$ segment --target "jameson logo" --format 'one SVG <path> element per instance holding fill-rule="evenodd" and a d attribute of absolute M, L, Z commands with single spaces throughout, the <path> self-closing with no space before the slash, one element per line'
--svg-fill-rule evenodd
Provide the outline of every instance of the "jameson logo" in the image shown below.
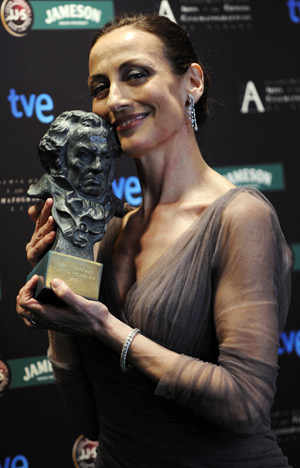
<path fill-rule="evenodd" d="M 293 254 L 293 270 L 296 271 L 300 271 L 300 243 L 294 243 L 289 246 L 291 247 Z"/>
<path fill-rule="evenodd" d="M 86 24 L 88 21 L 92 21 L 95 23 L 100 23 L 101 17 L 101 10 L 88 6 L 72 4 L 67 4 L 63 5 L 56 7 L 46 10 L 46 14 L 47 16 L 45 20 L 46 24 L 51 24 L 57 21 L 61 22 L 64 20 L 83 19 Z"/>
<path fill-rule="evenodd" d="M 265 164 L 261 165 L 241 166 L 236 166 L 218 167 L 214 169 L 221 174 L 231 182 L 237 186 L 250 186 L 262 190 L 272 191 L 273 190 L 283 190 L 285 187 L 283 169 L 282 164 Z"/>
<path fill-rule="evenodd" d="M 10 388 L 16 388 L 46 384 L 52 383 L 54 382 L 54 378 L 51 364 L 48 360 L 46 356 L 39 356 L 35 357 L 7 360 L 9 364 L 11 371 L 11 383 Z"/>
<path fill-rule="evenodd" d="M 74 2 L 54 1 L 42 1 L 44 2 L 34 1 L 31 2 L 34 12 L 34 21 L 32 29 L 97 29 L 114 17 L 113 1 L 94 1 L 89 1 Z"/>
<path fill-rule="evenodd" d="M 49 374 L 52 373 L 52 369 L 51 364 L 47 359 L 42 360 L 44 361 L 37 361 L 36 363 L 32 363 L 28 366 L 25 366 L 24 371 L 23 380 L 26 382 L 37 379 L 38 380 L 48 380 L 49 378 Z"/>

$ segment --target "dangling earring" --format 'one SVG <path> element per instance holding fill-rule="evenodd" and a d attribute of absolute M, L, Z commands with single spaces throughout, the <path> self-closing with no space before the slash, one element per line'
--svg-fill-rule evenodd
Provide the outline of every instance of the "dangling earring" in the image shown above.
<path fill-rule="evenodd" d="M 195 104 L 194 97 L 189 92 L 188 96 L 189 100 L 188 111 L 188 115 L 189 119 L 191 122 L 193 128 L 197 133 L 198 128 L 197 121 L 196 121 Z"/>

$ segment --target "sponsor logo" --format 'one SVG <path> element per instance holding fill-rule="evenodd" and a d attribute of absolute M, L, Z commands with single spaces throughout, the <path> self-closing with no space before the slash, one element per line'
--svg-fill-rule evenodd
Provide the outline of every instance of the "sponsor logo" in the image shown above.
<path fill-rule="evenodd" d="M 242 88 L 242 94 L 240 112 L 244 114 L 253 113 L 276 112 L 287 109 L 295 111 L 300 109 L 300 78 L 292 78 L 284 79 L 265 80 L 263 85 L 259 85 L 260 93 L 254 81 L 248 81 Z"/>
<path fill-rule="evenodd" d="M 28 186 L 38 181 L 38 179 L 30 178 L 26 180 L 21 178 L 12 179 L 14 178 L 5 178 L 0 180 L 0 208 L 7 207 L 10 212 L 21 211 L 27 210 L 28 204 L 32 205 L 36 200 L 27 197 L 27 192 Z"/>
<path fill-rule="evenodd" d="M 96 1 L 70 1 L 66 2 L 60 1 L 32 1 L 31 3 L 34 13 L 34 22 L 32 28 L 33 30 L 56 29 L 97 29 L 99 28 L 114 17 L 114 4 L 112 0 Z"/>
<path fill-rule="evenodd" d="M 287 3 L 288 8 L 289 12 L 290 20 L 295 23 L 299 24 L 300 22 L 300 1 L 298 0 L 288 0 Z"/>
<path fill-rule="evenodd" d="M 11 111 L 13 117 L 19 119 L 23 117 L 31 118 L 35 114 L 36 118 L 41 122 L 46 124 L 51 123 L 54 119 L 54 114 L 47 114 L 52 111 L 53 111 L 54 107 L 53 101 L 50 95 L 43 93 L 39 95 L 31 94 L 28 98 L 22 94 L 18 95 L 13 87 L 9 92 L 7 99 L 10 103 Z"/>
<path fill-rule="evenodd" d="M 280 334 L 280 346 L 278 352 L 280 356 L 284 354 L 290 354 L 295 353 L 299 358 L 300 356 L 300 330 L 292 330 L 288 332 L 286 331 L 285 331 Z"/>
<path fill-rule="evenodd" d="M 117 197 L 121 199 L 125 199 L 129 204 L 133 206 L 139 206 L 142 200 L 141 193 L 141 188 L 140 183 L 138 177 L 134 176 L 131 176 L 127 178 L 122 177 L 118 180 L 114 180 L 112 184 L 112 188 L 114 193 Z"/>
<path fill-rule="evenodd" d="M 2 396 L 4 394 L 8 387 L 10 383 L 10 372 L 9 368 L 6 363 L 2 360 L 0 360 L 0 396 Z"/>
<path fill-rule="evenodd" d="M 177 23 L 172 9 L 168 0 L 162 0 L 159 8 L 158 15 L 167 17 L 169 19 L 175 23 Z"/>
<path fill-rule="evenodd" d="M 24 358 L 7 360 L 11 371 L 11 381 L 10 388 L 17 388 L 47 384 L 54 382 L 54 378 L 51 364 L 48 360 L 46 356 L 38 356 L 36 357 Z"/>
<path fill-rule="evenodd" d="M 241 108 L 240 111 L 243 113 L 248 113 L 253 110 L 253 108 L 258 112 L 265 112 L 265 109 L 262 103 L 260 96 L 257 91 L 256 87 L 253 81 L 248 81 L 245 90 Z M 250 104 L 252 105 L 250 109 Z"/>
<path fill-rule="evenodd" d="M 208 30 L 215 30 L 230 31 L 239 30 L 239 31 L 252 29 L 252 11 L 251 0 L 216 0 L 212 1 L 204 0 L 183 0 L 180 4 L 180 9 L 179 18 L 182 25 L 185 29 L 195 30 L 200 25 Z"/>
<path fill-rule="evenodd" d="M 1 20 L 4 27 L 10 34 L 16 37 L 22 37 L 26 35 L 30 29 L 32 25 L 33 21 L 33 11 L 30 4 L 25 0 L 3 0 L 1 7 Z"/>
<path fill-rule="evenodd" d="M 9 457 L 7 457 L 5 458 L 3 463 L 0 462 L 0 468 L 25 468 L 29 468 L 29 464 L 27 459 L 25 456 L 21 455 L 18 455 L 13 458 Z"/>
<path fill-rule="evenodd" d="M 290 410 L 277 410 L 271 413 L 271 417 L 272 429 L 274 432 L 279 443 L 284 442 L 294 442 L 300 438 L 300 409 L 292 409 Z"/>
<path fill-rule="evenodd" d="M 98 441 L 92 441 L 88 439 L 82 435 L 78 437 L 73 446 L 72 456 L 74 465 L 77 468 L 93 468 L 95 463 L 97 453 L 96 452 L 98 445 Z"/>
<path fill-rule="evenodd" d="M 293 254 L 293 270 L 296 271 L 300 271 L 300 243 L 292 243 L 294 244 L 290 244 Z"/>
<path fill-rule="evenodd" d="M 248 186 L 267 191 L 278 190 L 283 190 L 285 187 L 283 169 L 282 164 L 268 164 L 245 166 L 237 166 L 215 167 L 214 169 L 229 180 L 231 182 L 237 186 Z"/>

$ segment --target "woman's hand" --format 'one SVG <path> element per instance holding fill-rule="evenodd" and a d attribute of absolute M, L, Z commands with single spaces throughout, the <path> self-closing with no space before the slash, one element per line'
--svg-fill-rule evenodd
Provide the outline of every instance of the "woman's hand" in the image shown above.
<path fill-rule="evenodd" d="M 42 202 L 29 208 L 28 213 L 31 219 L 36 223 L 34 232 L 30 241 L 26 246 L 27 258 L 30 263 L 35 266 L 43 256 L 55 239 L 55 223 L 53 218 L 51 215 L 51 211 L 53 204 L 53 199 L 49 198 L 45 201 L 47 202 Z"/>
<path fill-rule="evenodd" d="M 59 307 L 48 304 L 42 304 L 33 297 L 38 281 L 38 276 L 34 275 L 25 285 L 20 291 L 17 297 L 17 313 L 23 320 L 28 327 L 33 328 L 45 329 L 75 334 L 80 333 L 93 335 L 101 339 L 105 334 L 105 326 L 107 321 L 110 316 L 108 309 L 102 304 L 98 302 L 88 300 L 72 292 L 70 288 L 61 280 L 56 279 L 52 281 L 51 286 L 55 294 L 66 304 Z"/>

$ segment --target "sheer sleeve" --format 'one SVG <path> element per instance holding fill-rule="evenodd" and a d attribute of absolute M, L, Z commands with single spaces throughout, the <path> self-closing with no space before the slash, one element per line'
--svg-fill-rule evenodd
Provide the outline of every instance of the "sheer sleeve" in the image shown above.
<path fill-rule="evenodd" d="M 96 406 L 90 382 L 81 363 L 79 350 L 78 350 L 75 338 L 71 335 L 65 335 L 65 341 L 67 340 L 68 345 L 71 350 L 68 354 L 68 358 L 65 358 L 63 362 L 55 361 L 54 357 L 59 354 L 54 350 L 55 346 L 55 336 L 59 335 L 52 332 L 49 338 L 48 359 L 52 365 L 55 381 L 58 386 L 61 395 L 73 418 L 76 423 L 78 428 L 85 436 L 91 440 L 97 440 L 99 432 L 99 425 L 96 416 Z"/>
<path fill-rule="evenodd" d="M 268 420 L 276 388 L 278 345 L 278 336 L 284 325 L 288 309 L 290 293 L 290 253 L 280 229 L 276 214 L 271 206 L 266 202 L 246 193 L 241 193 L 224 209 L 219 236 L 213 259 L 213 266 L 216 272 L 215 291 L 213 302 L 214 321 L 219 350 L 219 356 L 217 365 L 184 355 L 179 356 L 174 366 L 167 371 L 156 386 L 156 394 L 170 399 L 204 417 L 210 421 L 240 434 L 250 435 Z"/>

